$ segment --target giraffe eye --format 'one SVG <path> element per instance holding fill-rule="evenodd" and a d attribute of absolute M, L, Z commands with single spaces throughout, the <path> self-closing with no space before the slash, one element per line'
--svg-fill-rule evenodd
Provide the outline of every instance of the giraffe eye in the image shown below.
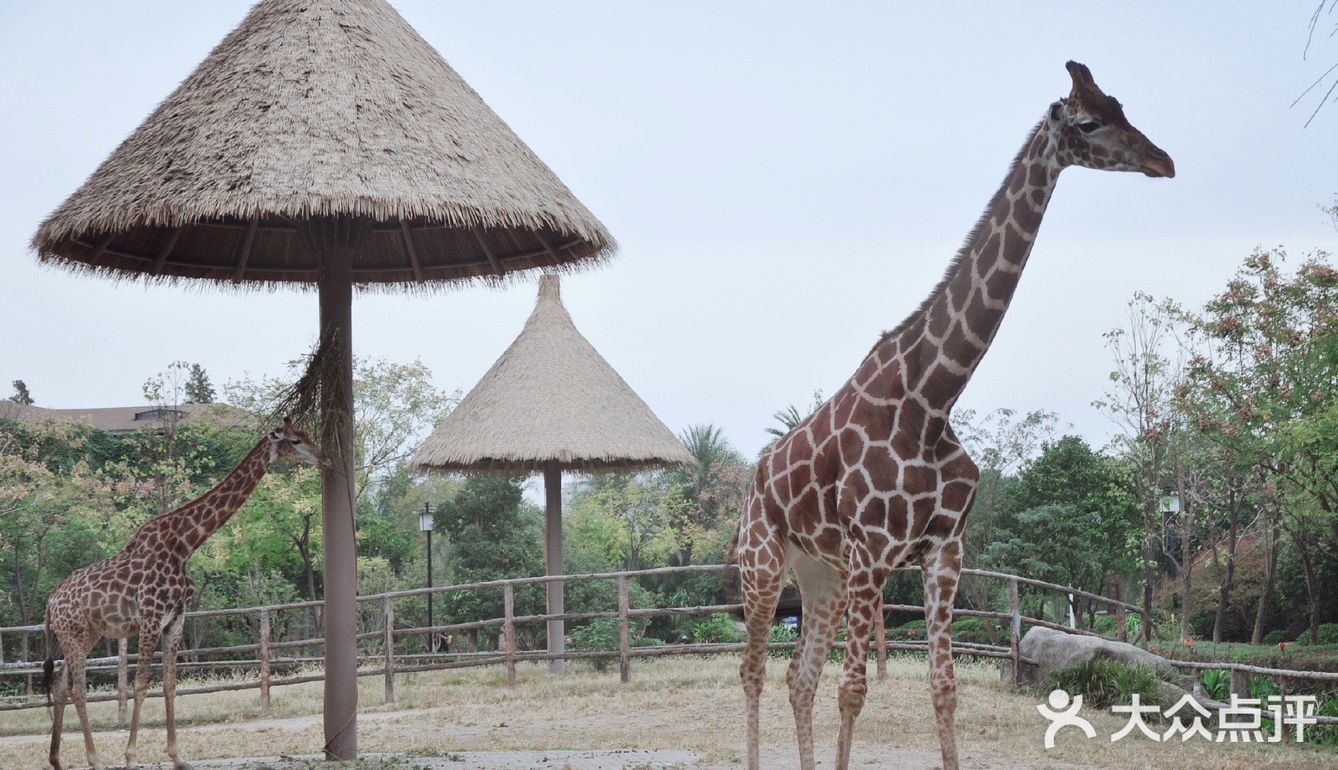
<path fill-rule="evenodd" d="M 302 443 L 301 440 L 302 439 L 294 438 L 289 439 L 289 440 L 291 444 L 296 445 Z"/>
<path fill-rule="evenodd" d="M 1088 120 L 1089 121 L 1084 121 L 1077 124 L 1077 128 L 1084 133 L 1090 133 L 1100 128 L 1100 124 L 1094 121 Z"/>

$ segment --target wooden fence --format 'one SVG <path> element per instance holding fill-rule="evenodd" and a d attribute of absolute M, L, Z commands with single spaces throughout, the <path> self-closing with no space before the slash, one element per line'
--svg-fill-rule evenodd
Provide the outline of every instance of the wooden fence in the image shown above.
<path fill-rule="evenodd" d="M 385 703 L 395 702 L 395 674 L 495 665 L 504 666 L 509 687 L 515 685 L 517 663 L 531 661 L 617 658 L 622 683 L 629 682 L 634 658 L 727 653 L 743 650 L 744 643 L 703 643 L 632 647 L 631 632 L 633 621 L 658 617 L 683 617 L 742 612 L 742 603 L 685 607 L 633 608 L 630 604 L 630 581 L 648 577 L 702 573 L 724 574 L 737 569 L 735 565 L 698 565 L 633 571 L 510 579 L 392 592 L 357 597 L 360 603 L 378 605 L 381 628 L 356 634 L 361 647 L 358 676 L 383 676 Z M 309 612 L 322 602 L 301 602 L 285 604 L 187 613 L 187 619 L 229 616 L 255 616 L 259 636 L 254 643 L 183 650 L 178 668 L 243 668 L 255 676 L 244 681 L 178 688 L 179 695 L 258 689 L 261 715 L 269 715 L 272 687 L 323 680 L 321 672 L 274 677 L 274 667 L 321 663 L 321 657 L 297 655 L 290 652 L 322 647 L 322 638 L 274 641 L 271 637 L 272 621 L 279 612 Z M 1086 599 L 1116 612 L 1120 637 L 1124 635 L 1124 614 L 1130 612 L 1143 616 L 1142 607 L 1064 586 L 1004 573 L 966 569 L 963 576 L 1006 582 L 1008 611 L 957 608 L 955 618 L 977 617 L 1000 621 L 1006 628 L 1008 645 L 953 642 L 955 655 L 1003 659 L 1010 663 L 1015 688 L 1021 663 L 1036 663 L 1021 656 L 1020 641 L 1023 623 L 1071 633 L 1101 635 L 1022 614 L 1020 592 L 1022 585 Z M 503 593 L 503 617 L 465 622 L 401 628 L 395 626 L 395 601 L 405 598 L 499 588 Z M 617 610 L 555 614 L 515 615 L 515 592 L 517 587 L 552 582 L 617 581 Z M 556 620 L 576 622 L 617 618 L 619 631 L 617 650 L 571 650 L 555 655 L 544 649 L 518 650 L 516 627 Z M 28 681 L 28 694 L 0 699 L 0 711 L 44 707 L 46 698 L 32 694 L 31 678 L 40 673 L 41 625 L 0 628 L 0 682 L 17 677 Z M 420 636 L 476 631 L 493 628 L 500 632 L 498 650 L 448 653 L 397 653 L 397 642 Z M 117 700 L 119 717 L 124 721 L 129 662 L 138 662 L 139 655 L 129 654 L 126 640 L 119 640 L 119 654 L 87 660 L 89 671 L 117 669 L 116 693 L 90 693 L 89 702 Z M 1254 673 L 1278 679 L 1285 690 L 1287 678 L 1338 682 L 1338 673 L 1262 669 L 1241 664 L 1170 661 L 1179 667 L 1227 669 L 1243 674 Z M 887 650 L 925 651 L 927 640 L 887 640 L 880 614 L 874 643 L 879 678 L 884 675 Z M 20 635 L 24 661 L 3 661 L 3 638 Z M 887 604 L 884 611 L 923 612 L 922 605 Z M 206 658 L 217 655 L 255 653 L 244 659 Z M 793 649 L 795 642 L 768 644 L 771 650 Z M 161 669 L 161 652 L 153 651 L 153 667 Z M 1143 617 L 1142 629 L 1152 628 L 1148 618 Z M 155 689 L 148 697 L 162 697 Z"/>

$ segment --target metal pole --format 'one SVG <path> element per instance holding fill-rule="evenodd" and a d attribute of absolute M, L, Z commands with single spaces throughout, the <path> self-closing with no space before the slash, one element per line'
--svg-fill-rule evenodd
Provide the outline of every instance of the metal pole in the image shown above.
<path fill-rule="evenodd" d="M 432 564 L 432 529 L 427 529 L 426 534 L 427 562 L 427 585 L 429 589 L 433 587 Z M 433 593 L 427 593 L 427 624 L 430 628 L 434 626 L 433 617 Z M 436 630 L 429 630 L 427 639 L 429 652 L 436 652 Z"/>
<path fill-rule="evenodd" d="M 357 760 L 357 756 L 356 557 L 354 526 L 354 456 L 351 318 L 353 257 L 367 229 L 365 223 L 346 218 L 306 222 L 307 243 L 320 261 L 319 297 L 321 349 L 335 360 L 315 363 L 323 369 L 320 397 L 321 402 L 322 504 L 324 567 L 324 700 L 323 704 L 324 754 L 327 760 Z"/>

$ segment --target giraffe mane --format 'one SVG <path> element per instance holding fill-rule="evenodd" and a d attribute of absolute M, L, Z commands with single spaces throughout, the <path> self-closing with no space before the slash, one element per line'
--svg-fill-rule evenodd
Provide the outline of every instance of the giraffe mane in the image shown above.
<path fill-rule="evenodd" d="M 891 338 L 903 332 L 928 310 L 956 274 L 963 261 L 969 256 L 971 247 L 988 223 L 994 206 L 995 197 L 991 197 L 990 201 L 969 232 L 949 264 L 940 280 L 916 309 L 890 330 L 883 332 L 866 356 L 870 355 Z M 1047 121 L 1043 117 L 1029 132 L 1026 139 L 1010 164 L 1002 188 L 1012 176 L 1029 150 L 1036 135 Z"/>

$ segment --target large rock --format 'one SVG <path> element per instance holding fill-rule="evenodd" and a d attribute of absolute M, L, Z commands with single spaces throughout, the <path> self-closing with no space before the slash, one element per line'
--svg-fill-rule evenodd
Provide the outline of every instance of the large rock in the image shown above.
<path fill-rule="evenodd" d="M 1026 684 L 1036 684 L 1044 681 L 1051 673 L 1077 667 L 1099 658 L 1106 658 L 1130 665 L 1145 665 L 1164 673 L 1173 681 L 1193 682 L 1181 675 L 1166 659 L 1130 644 L 1100 637 L 1066 633 L 1044 627 L 1032 627 L 1020 641 L 1020 651 L 1023 658 L 1034 660 L 1037 664 L 1021 663 L 1020 680 Z"/>

